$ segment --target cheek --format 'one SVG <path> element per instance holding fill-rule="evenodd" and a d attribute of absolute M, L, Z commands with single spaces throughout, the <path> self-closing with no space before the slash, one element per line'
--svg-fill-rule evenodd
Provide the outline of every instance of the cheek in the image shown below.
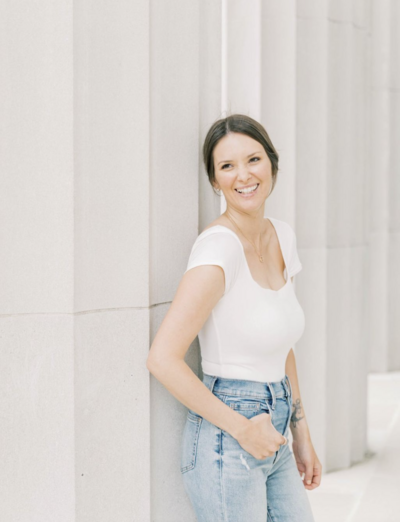
<path fill-rule="evenodd" d="M 272 177 L 270 170 L 264 166 L 259 166 L 257 169 L 253 170 L 253 173 L 259 177 L 261 179 L 265 181 L 271 181 Z"/>
<path fill-rule="evenodd" d="M 228 173 L 226 173 L 222 176 L 219 177 L 220 186 L 226 188 L 231 188 L 234 183 L 236 178 L 236 174 L 232 171 Z"/>

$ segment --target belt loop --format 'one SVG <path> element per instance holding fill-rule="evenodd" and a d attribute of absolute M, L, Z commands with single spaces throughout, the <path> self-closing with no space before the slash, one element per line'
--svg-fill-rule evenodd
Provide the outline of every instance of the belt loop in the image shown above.
<path fill-rule="evenodd" d="M 206 385 L 212 393 L 216 382 L 218 378 L 218 376 L 212 376 L 210 382 L 209 380 L 209 384 L 206 384 Z"/>
<path fill-rule="evenodd" d="M 267 385 L 270 391 L 272 398 L 272 404 L 271 406 L 272 410 L 275 410 L 276 399 L 275 392 L 273 386 L 271 386 L 271 383 L 267 382 Z"/>
<path fill-rule="evenodd" d="M 285 375 L 285 379 L 287 382 L 287 384 L 289 392 L 289 397 L 292 398 L 292 390 L 290 380 L 288 376 L 289 375 Z"/>
<path fill-rule="evenodd" d="M 289 397 L 289 388 L 287 383 L 286 374 L 285 376 L 282 380 L 282 384 L 285 391 L 285 399 L 287 400 Z"/>

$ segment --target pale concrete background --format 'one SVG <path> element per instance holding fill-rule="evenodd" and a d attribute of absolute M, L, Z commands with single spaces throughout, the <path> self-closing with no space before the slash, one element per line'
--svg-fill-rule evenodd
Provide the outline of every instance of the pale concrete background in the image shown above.
<path fill-rule="evenodd" d="M 368 425 L 367 435 L 368 443 L 368 452 L 363 460 L 354 464 L 350 467 L 330 472 L 325 474 L 319 488 L 307 492 L 315 518 L 317 522 L 398 522 L 400 509 L 399 485 L 400 481 L 400 372 L 383 372 L 368 374 L 368 407 L 367 411 Z"/>
<path fill-rule="evenodd" d="M 306 316 L 306 332 L 295 348 L 301 389 L 313 441 L 325 472 L 349 468 L 368 456 L 367 420 L 368 372 L 400 371 L 400 278 L 395 269 L 400 262 L 399 157 L 400 127 L 399 0 L 156 0 L 97 2 L 2 0 L 0 4 L 0 102 L 1 171 L 0 334 L 1 347 L 0 516 L 8 522 L 195 521 L 179 472 L 180 440 L 187 410 L 150 375 L 145 364 L 150 344 L 173 298 L 197 234 L 224 209 L 224 203 L 212 191 L 201 162 L 201 146 L 209 126 L 227 111 L 249 113 L 265 126 L 280 155 L 279 181 L 267 205 L 266 214 L 289 222 L 296 230 L 303 270 L 296 278 L 296 290 Z M 189 350 L 187 361 L 201 377 L 198 341 Z"/>

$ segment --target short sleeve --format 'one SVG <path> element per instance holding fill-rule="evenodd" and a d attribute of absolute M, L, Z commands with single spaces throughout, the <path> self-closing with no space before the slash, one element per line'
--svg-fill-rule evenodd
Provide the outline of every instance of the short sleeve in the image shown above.
<path fill-rule="evenodd" d="M 198 237 L 192 248 L 185 273 L 192 268 L 203 265 L 215 265 L 219 266 L 224 270 L 225 280 L 225 287 L 224 296 L 228 293 L 235 284 L 241 268 L 243 260 L 243 253 L 242 246 L 239 239 L 229 232 L 210 229 L 205 230 L 206 234 L 202 233 Z"/>
<path fill-rule="evenodd" d="M 289 251 L 289 255 L 288 266 L 289 276 L 292 277 L 296 274 L 302 270 L 302 265 L 298 254 L 297 247 L 297 240 L 296 235 L 292 227 L 288 224 L 286 225 L 289 227 L 290 237 L 289 245 L 290 245 Z"/>

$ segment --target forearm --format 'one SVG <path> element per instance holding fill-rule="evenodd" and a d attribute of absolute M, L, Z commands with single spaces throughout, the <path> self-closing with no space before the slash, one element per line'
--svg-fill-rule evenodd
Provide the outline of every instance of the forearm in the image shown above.
<path fill-rule="evenodd" d="M 167 359 L 157 364 L 149 362 L 147 367 L 152 375 L 178 400 L 188 408 L 192 410 L 214 425 L 227 432 L 235 438 L 238 438 L 241 431 L 249 421 L 246 417 L 242 415 L 228 406 L 211 392 L 189 367 L 184 360 L 178 358 L 176 359 Z"/>
<path fill-rule="evenodd" d="M 290 424 L 291 431 L 294 439 L 298 440 L 306 438 L 310 439 L 310 435 L 306 418 L 300 394 L 297 372 L 295 356 L 292 348 L 287 356 L 285 370 L 290 380 L 292 391 L 292 410 Z"/>

